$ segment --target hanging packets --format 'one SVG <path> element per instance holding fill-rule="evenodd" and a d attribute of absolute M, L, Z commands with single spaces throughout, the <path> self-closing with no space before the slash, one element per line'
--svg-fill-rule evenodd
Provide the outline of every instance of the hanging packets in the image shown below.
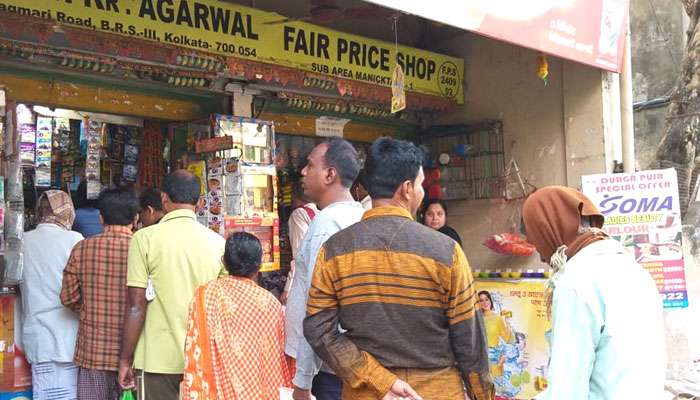
<path fill-rule="evenodd" d="M 197 221 L 203 225 L 208 226 L 209 212 L 208 198 L 207 194 L 206 167 L 206 161 L 195 161 L 190 163 L 187 167 L 188 171 L 197 176 L 200 181 L 200 196 L 203 201 L 200 208 L 197 209 Z"/>
<path fill-rule="evenodd" d="M 242 189 L 242 181 L 240 171 L 239 159 L 230 158 L 226 160 L 224 182 L 225 180 L 225 208 L 228 215 L 241 215 L 242 213 L 241 207 L 243 190 Z"/>
<path fill-rule="evenodd" d="M 208 227 L 215 232 L 223 235 L 224 231 L 224 223 L 225 207 L 223 202 L 224 198 L 223 187 L 223 163 L 220 158 L 216 157 L 207 162 L 208 171 L 207 172 L 207 197 L 206 201 L 209 213 L 208 218 Z"/>
<path fill-rule="evenodd" d="M 136 182 L 138 175 L 138 165 L 137 167 L 139 149 L 136 145 L 130 144 L 126 144 L 124 147 L 124 159 L 123 172 L 122 176 L 124 181 L 131 182 Z"/>
<path fill-rule="evenodd" d="M 53 147 L 61 153 L 68 153 L 70 146 L 70 135 L 71 131 L 70 126 L 70 118 L 54 118 L 53 141 Z"/>
<path fill-rule="evenodd" d="M 18 123 L 18 130 L 20 134 L 20 162 L 27 164 L 34 164 L 36 155 L 36 125 L 33 123 Z"/>
<path fill-rule="evenodd" d="M 35 186 L 40 187 L 50 187 L 51 183 L 51 171 L 52 149 L 53 118 L 47 117 L 37 117 L 36 134 L 36 154 L 35 165 L 36 169 Z"/>
<path fill-rule="evenodd" d="M 394 71 L 392 75 L 392 88 L 391 111 L 392 114 L 396 113 L 405 109 L 406 107 L 406 97 L 404 85 L 404 73 L 400 64 L 398 62 L 395 67 Z"/>
<path fill-rule="evenodd" d="M 139 135 L 140 137 L 139 129 L 135 127 L 129 127 L 127 130 L 126 144 L 124 144 L 124 152 L 123 180 L 127 182 L 135 182 L 138 178 L 139 142 Z"/>
<path fill-rule="evenodd" d="M 393 28 L 395 43 L 394 41 L 396 56 L 396 64 L 392 75 L 391 88 L 392 92 L 391 105 L 391 114 L 398 113 L 406 108 L 406 97 L 404 83 L 404 79 L 405 77 L 404 72 L 398 58 L 399 51 L 398 48 L 398 16 L 394 16 L 392 28 Z"/>
<path fill-rule="evenodd" d="M 88 120 L 87 127 L 87 154 L 85 171 L 87 182 L 87 199 L 95 199 L 98 197 L 101 190 L 100 175 L 100 153 L 102 145 L 102 123 L 92 120 Z"/>

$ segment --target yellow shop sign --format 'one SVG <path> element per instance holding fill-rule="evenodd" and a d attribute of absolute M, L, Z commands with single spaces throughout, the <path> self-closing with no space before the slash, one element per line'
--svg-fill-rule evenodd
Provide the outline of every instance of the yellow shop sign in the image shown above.
<path fill-rule="evenodd" d="M 450 98 L 459 103 L 463 102 L 464 63 L 461 59 L 413 48 L 348 34 L 297 21 L 284 22 L 284 16 L 217 0 L 0 0 L 0 11 L 53 20 L 59 23 L 94 30 L 119 34 L 218 54 L 263 62 L 390 87 L 393 67 L 397 61 L 405 72 L 405 90 Z"/>

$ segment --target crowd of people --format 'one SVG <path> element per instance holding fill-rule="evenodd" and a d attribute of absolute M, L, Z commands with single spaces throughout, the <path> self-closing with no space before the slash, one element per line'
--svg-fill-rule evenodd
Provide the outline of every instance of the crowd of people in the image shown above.
<path fill-rule="evenodd" d="M 69 194 L 54 189 L 43 193 L 36 206 L 39 225 L 24 238 L 25 272 L 21 288 L 23 308 L 23 345 L 33 373 L 34 399 L 117 399 L 122 390 L 135 390 L 141 400 L 280 399 L 280 388 L 291 388 L 293 400 L 381 400 L 494 399 L 495 391 L 490 375 L 487 335 L 500 334 L 508 340 L 510 332 L 492 321 L 492 300 L 487 292 L 477 293 L 458 233 L 446 223 L 447 205 L 439 199 L 424 200 L 422 153 L 413 143 L 382 137 L 372 144 L 363 167 L 353 146 L 343 139 L 330 139 L 314 148 L 301 172 L 302 185 L 295 189 L 297 206 L 290 220 L 290 238 L 294 255 L 293 274 L 280 300 L 256 284 L 263 252 L 257 237 L 240 231 L 225 239 L 197 222 L 195 213 L 200 197 L 200 179 L 185 170 L 174 171 L 165 178 L 162 191 L 146 190 L 138 197 L 128 189 L 107 189 L 82 209 L 84 234 L 72 231 L 76 214 Z M 525 202 L 523 223 L 527 237 L 536 246 L 544 262 L 554 266 L 556 280 L 548 293 L 553 324 L 548 399 L 657 399 L 663 388 L 663 333 L 659 298 L 651 277 L 602 232 L 603 217 L 584 196 L 572 189 L 552 187 L 539 190 Z M 627 282 L 625 294 L 613 287 L 615 279 Z M 94 227 L 93 209 L 97 210 L 100 229 Z"/>

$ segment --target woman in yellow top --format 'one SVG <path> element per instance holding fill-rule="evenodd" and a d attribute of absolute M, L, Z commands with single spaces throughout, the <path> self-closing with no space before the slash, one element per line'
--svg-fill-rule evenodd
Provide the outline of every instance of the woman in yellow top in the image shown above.
<path fill-rule="evenodd" d="M 497 377 L 503 374 L 503 364 L 505 361 L 505 357 L 501 356 L 501 352 L 499 351 L 500 339 L 505 343 L 513 343 L 513 334 L 509 326 L 501 316 L 494 312 L 494 307 L 492 297 L 488 291 L 481 291 L 478 293 L 479 299 L 479 303 L 481 307 L 486 330 L 488 347 L 489 347 L 489 362 L 491 365 L 490 369 L 492 377 Z"/>
<path fill-rule="evenodd" d="M 498 347 L 500 338 L 506 343 L 511 343 L 513 337 L 512 332 L 509 327 L 501 316 L 494 312 L 493 299 L 488 291 L 481 291 L 478 293 L 479 301 L 483 314 L 487 333 L 488 347 Z"/>

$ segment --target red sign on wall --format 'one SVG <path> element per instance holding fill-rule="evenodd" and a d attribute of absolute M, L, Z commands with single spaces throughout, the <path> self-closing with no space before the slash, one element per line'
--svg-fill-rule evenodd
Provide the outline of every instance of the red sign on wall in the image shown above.
<path fill-rule="evenodd" d="M 428 2 L 416 0 L 367 0 L 386 7 L 404 11 L 415 15 L 497 39 L 610 71 L 617 72 L 621 70 L 629 6 L 629 0 L 542 0 L 534 1 L 512 0 L 471 0 L 467 1 L 435 0 Z"/>
<path fill-rule="evenodd" d="M 195 153 L 205 153 L 221 151 L 228 150 L 233 148 L 233 138 L 230 136 L 220 136 L 222 137 L 217 137 L 199 140 L 195 142 Z"/>

